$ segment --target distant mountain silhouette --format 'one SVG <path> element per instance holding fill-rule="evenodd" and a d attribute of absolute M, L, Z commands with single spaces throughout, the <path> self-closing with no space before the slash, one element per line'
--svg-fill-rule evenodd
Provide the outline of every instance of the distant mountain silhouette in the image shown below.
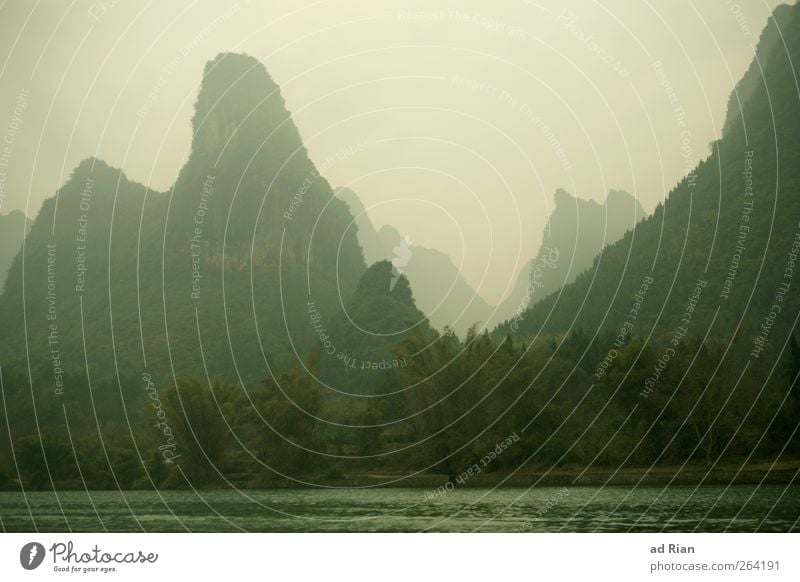
<path fill-rule="evenodd" d="M 309 158 L 277 87 L 261 64 L 246 55 L 221 54 L 205 67 L 194 116 L 192 151 L 169 193 L 154 192 L 96 158 L 85 159 L 41 209 L 10 269 L 0 303 L 0 357 L 4 414 L 0 416 L 0 487 L 85 491 L 161 487 L 372 486 L 423 483 L 433 510 L 450 485 L 654 483 L 695 482 L 696 486 L 795 481 L 798 454 L 800 347 L 794 334 L 800 314 L 798 259 L 800 255 L 800 98 L 794 64 L 800 62 L 800 6 L 777 9 L 773 24 L 761 35 L 756 58 L 740 84 L 722 136 L 648 218 L 631 195 L 612 191 L 603 204 L 577 199 L 560 189 L 540 248 L 502 309 L 508 315 L 492 332 L 468 330 L 463 339 L 435 332 L 428 320 L 464 329 L 490 312 L 444 254 L 416 246 L 389 225 L 377 232 L 352 191 L 335 194 Z M 766 526 L 795 529 L 794 515 Z M 32 530 L 40 519 L 30 510 Z"/>
<path fill-rule="evenodd" d="M 249 56 L 225 53 L 206 64 L 193 119 L 192 152 L 168 195 L 129 181 L 123 172 L 95 159 L 83 160 L 55 196 L 45 201 L 26 242 L 24 298 L 22 288 L 23 264 L 17 260 L 9 272 L 7 290 L 0 302 L 0 358 L 6 367 L 30 364 L 36 390 L 54 392 L 59 369 L 62 373 L 64 395 L 86 395 L 87 386 L 121 384 L 124 390 L 141 391 L 139 376 L 147 369 L 158 385 L 170 385 L 175 375 L 223 375 L 250 383 L 287 368 L 306 355 L 316 341 L 305 311 L 310 297 L 332 314 L 340 309 L 340 298 L 349 299 L 366 267 L 354 231 L 347 229 L 353 218 L 310 160 L 278 88 L 261 63 Z M 27 355 L 19 338 L 28 337 Z"/>
<path fill-rule="evenodd" d="M 338 391 L 356 394 L 374 393 L 376 384 L 383 381 L 380 372 L 408 367 L 408 358 L 398 358 L 396 348 L 406 338 L 412 335 L 433 340 L 438 335 L 431 328 L 424 313 L 417 309 L 409 282 L 405 276 L 398 273 L 389 261 L 378 261 L 369 267 L 361 279 L 354 294 L 343 310 L 326 320 L 325 314 L 315 305 L 309 306 L 309 316 L 320 333 L 329 336 L 330 345 L 324 344 L 321 369 L 323 380 Z"/>
<path fill-rule="evenodd" d="M 627 319 L 644 280 L 652 276 L 645 302 L 638 306 L 634 335 L 651 334 L 669 337 L 680 327 L 690 334 L 707 330 L 724 343 L 736 338 L 739 351 L 756 359 L 765 345 L 779 350 L 793 331 L 800 301 L 796 292 L 796 262 L 800 235 L 800 197 L 796 196 L 800 178 L 800 135 L 796 130 L 800 113 L 795 66 L 800 60 L 800 5 L 780 7 L 761 37 L 754 60 L 729 103 L 728 121 L 722 138 L 712 144 L 711 153 L 670 192 L 664 203 L 620 240 L 604 249 L 592 266 L 572 282 L 526 311 L 518 325 L 519 334 L 528 337 L 542 333 L 560 334 L 574 329 L 618 331 Z M 775 21 L 780 24 L 780 42 L 776 42 Z M 510 330 L 508 323 L 498 330 L 498 336 Z M 694 150 L 706 151 L 695 143 Z"/>
<path fill-rule="evenodd" d="M 393 226 L 385 225 L 377 232 L 357 195 L 350 189 L 342 188 L 337 190 L 337 196 L 346 202 L 354 216 L 359 240 L 368 263 L 385 260 L 398 264 L 401 272 L 409 281 L 418 308 L 428 316 L 432 326 L 441 331 L 446 326 L 463 336 L 470 327 L 476 324 L 486 324 L 493 309 L 464 279 L 459 270 L 448 255 L 440 251 L 405 242 L 403 237 Z M 408 256 L 401 256 L 399 249 L 407 249 Z"/>
<path fill-rule="evenodd" d="M 535 258 L 528 263 L 520 274 L 512 292 L 498 307 L 491 320 L 492 324 L 517 317 L 528 308 L 563 286 L 575 280 L 579 274 L 589 268 L 597 254 L 606 246 L 617 241 L 646 214 L 637 200 L 625 191 L 611 190 L 603 203 L 576 198 L 561 188 L 555 194 L 555 206 L 543 231 L 541 246 Z"/>

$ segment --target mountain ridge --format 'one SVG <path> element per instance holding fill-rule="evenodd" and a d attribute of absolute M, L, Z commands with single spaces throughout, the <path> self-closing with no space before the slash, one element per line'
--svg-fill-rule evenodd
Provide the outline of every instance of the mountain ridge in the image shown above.
<path fill-rule="evenodd" d="M 461 335 L 465 334 L 469 328 L 476 324 L 486 323 L 490 316 L 492 307 L 465 280 L 449 255 L 438 250 L 417 245 L 404 239 L 394 227 L 384 224 L 377 232 L 357 194 L 350 189 L 339 188 L 336 195 L 347 203 L 355 217 L 354 221 L 358 232 L 358 237 L 365 254 L 372 262 L 388 260 L 407 278 L 413 290 L 417 307 L 428 316 L 432 326 L 439 330 L 450 329 Z"/>
<path fill-rule="evenodd" d="M 222 52 L 206 66 L 193 118 L 194 148 L 167 194 L 130 181 L 124 172 L 95 157 L 81 161 L 56 193 L 45 201 L 27 236 L 25 266 L 26 295 L 38 285 L 47 288 L 48 245 L 54 245 L 51 267 L 59 326 L 62 367 L 73 384 L 126 382 L 146 370 L 161 383 L 171 383 L 176 375 L 232 374 L 248 383 L 291 366 L 298 346 L 302 358 L 315 341 L 303 314 L 308 287 L 338 288 L 345 298 L 351 294 L 366 267 L 354 234 L 345 229 L 352 219 L 345 204 L 334 199 L 333 191 L 311 161 L 281 96 L 262 64 L 249 56 Z M 26 350 L 11 338 L 30 337 L 30 366 L 39 390 L 52 389 L 52 364 L 47 356 L 47 303 L 22 298 L 22 262 L 16 261 L 9 274 L 9 288 L 0 300 L 2 357 L 7 366 L 26 366 Z M 333 312 L 338 302 L 327 294 L 321 301 Z M 274 89 L 266 97 L 256 92 L 258 88 Z M 22 317 L 22 305 L 27 305 L 27 318 Z M 79 276 L 86 280 L 79 292 Z"/>
<path fill-rule="evenodd" d="M 613 244 L 646 215 L 638 200 L 623 190 L 610 190 L 603 202 L 576 197 L 560 187 L 554 194 L 555 205 L 542 232 L 542 242 L 537 253 L 522 270 L 512 291 L 497 307 L 490 322 L 490 328 L 509 319 L 517 319 L 528 308 L 577 278 L 580 273 L 590 267 L 598 252 L 608 245 Z M 538 268 L 539 275 L 536 281 L 531 281 Z"/>
<path fill-rule="evenodd" d="M 643 279 L 656 271 L 664 278 L 651 287 L 647 300 L 638 312 L 636 333 L 668 335 L 680 325 L 681 315 L 699 280 L 704 281 L 709 290 L 694 310 L 693 329 L 707 328 L 713 320 L 718 337 L 758 336 L 756 330 L 768 309 L 777 283 L 784 265 L 782 249 L 791 249 L 797 226 L 797 198 L 780 194 L 793 191 L 799 179 L 792 170 L 799 150 L 792 126 L 800 112 L 792 62 L 797 62 L 800 46 L 798 4 L 781 9 L 782 37 L 786 44 L 773 44 L 768 33 L 762 36 L 752 63 L 766 62 L 760 82 L 743 104 L 742 115 L 729 125 L 721 138 L 712 144 L 711 153 L 672 189 L 662 205 L 621 239 L 603 250 L 589 270 L 580 274 L 575 281 L 526 311 L 518 328 L 524 337 L 539 333 L 564 334 L 578 326 L 584 329 L 620 329 Z M 784 317 L 774 324 L 777 337 L 786 337 L 795 323 Z M 783 311 L 794 312 L 797 306 L 796 296 L 788 296 Z M 497 333 L 508 331 L 508 325 L 501 325 Z"/>

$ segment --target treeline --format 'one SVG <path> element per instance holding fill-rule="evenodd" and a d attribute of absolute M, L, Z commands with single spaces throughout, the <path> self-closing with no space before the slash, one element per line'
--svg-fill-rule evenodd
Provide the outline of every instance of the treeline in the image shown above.
<path fill-rule="evenodd" d="M 736 338 L 729 343 L 688 338 L 674 344 L 669 341 L 646 343 L 636 339 L 617 345 L 614 335 L 577 333 L 516 344 L 510 336 L 499 341 L 471 331 L 463 341 L 447 333 L 432 342 L 423 333 L 406 339 L 396 351 L 409 365 L 373 375 L 372 393 L 359 397 L 333 392 L 316 380 L 324 353 L 317 348 L 302 366 L 247 391 L 223 379 L 181 378 L 155 400 L 145 389 L 119 401 L 75 399 L 54 410 L 38 407 L 54 398 L 34 398 L 27 376 L 3 370 L 4 402 L 1 482 L 8 488 L 48 489 L 105 489 L 205 487 L 261 487 L 359 483 L 372 474 L 374 482 L 411 474 L 464 475 L 477 467 L 481 473 L 533 470 L 689 465 L 707 467 L 796 459 L 800 450 L 798 438 L 800 350 L 794 336 L 761 359 L 748 360 L 749 342 Z"/>

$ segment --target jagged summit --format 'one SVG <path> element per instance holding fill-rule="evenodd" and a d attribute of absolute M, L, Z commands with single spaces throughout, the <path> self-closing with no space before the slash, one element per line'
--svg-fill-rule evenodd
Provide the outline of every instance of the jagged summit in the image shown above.
<path fill-rule="evenodd" d="M 558 188 L 555 193 L 554 198 L 555 203 L 557 206 L 560 205 L 570 204 L 574 205 L 577 199 L 569 192 L 561 188 Z"/>
<path fill-rule="evenodd" d="M 169 234 L 179 246 L 193 244 L 202 248 L 207 259 L 228 269 L 239 270 L 250 264 L 277 265 L 279 258 L 287 264 L 304 264 L 307 260 L 324 271 L 339 265 L 346 270 L 354 270 L 344 278 L 354 284 L 364 267 L 357 244 L 355 230 L 346 232 L 352 218 L 343 202 L 335 199 L 330 185 L 311 160 L 278 87 L 262 64 L 251 56 L 233 53 L 221 53 L 206 65 L 195 108 L 192 151 L 175 184 L 168 225 Z M 343 236 L 342 260 L 337 262 L 336 251 Z"/>
<path fill-rule="evenodd" d="M 321 368 L 321 377 L 326 384 L 346 393 L 355 394 L 374 393 L 377 378 L 373 371 L 407 366 L 408 362 L 399 360 L 396 349 L 403 340 L 413 335 L 420 335 L 429 342 L 436 336 L 425 315 L 417 307 L 408 281 L 403 273 L 399 272 L 390 261 L 383 260 L 375 263 L 364 272 L 353 295 L 345 305 L 344 309 L 331 318 L 328 330 L 336 352 L 323 357 Z"/>
<path fill-rule="evenodd" d="M 26 261 L 9 264 L 7 285 L 0 306 L 0 354 L 4 362 L 26 362 L 26 355 L 12 339 L 28 331 L 31 347 L 41 355 L 30 365 L 45 370 L 50 363 L 42 350 L 50 334 L 45 302 L 27 301 L 27 293 L 50 286 L 56 288 L 60 346 L 72 379 L 84 373 L 82 349 L 86 348 L 97 383 L 109 378 L 116 352 L 130 358 L 121 367 L 126 375 L 145 366 L 140 334 L 116 333 L 121 320 L 143 331 L 148 372 L 159 377 L 172 367 L 180 374 L 198 374 L 205 368 L 222 374 L 236 366 L 247 379 L 262 378 L 268 372 L 265 358 L 279 369 L 287 369 L 297 354 L 304 355 L 315 339 L 305 311 L 309 295 L 329 317 L 350 297 L 366 267 L 354 231 L 347 230 L 353 219 L 343 201 L 335 200 L 329 184 L 310 160 L 278 88 L 261 63 L 249 56 L 224 52 L 208 63 L 199 90 L 193 122 L 193 147 L 168 196 L 130 181 L 122 171 L 93 156 L 81 161 L 55 195 L 44 202 L 25 242 Z M 203 315 L 201 323 L 187 326 L 197 308 Z M 21 315 L 24 304 L 31 306 L 28 326 Z M 202 350 L 196 348 L 202 335 Z"/>
<path fill-rule="evenodd" d="M 289 146 L 302 147 L 299 134 L 292 121 L 279 87 L 270 76 L 262 63 L 248 55 L 236 53 L 221 53 L 206 64 L 192 121 L 193 131 L 193 145 L 195 149 L 227 147 L 234 136 L 256 138 L 268 145 L 286 141 Z"/>
<path fill-rule="evenodd" d="M 125 176 L 124 171 L 119 168 L 115 168 L 103 160 L 94 156 L 90 156 L 81 160 L 73 169 L 67 181 L 83 178 L 94 173 L 107 173 L 109 172 L 120 173 Z"/>
<path fill-rule="evenodd" d="M 639 201 L 632 195 L 626 191 L 622 190 L 617 190 L 611 189 L 608 193 L 605 204 L 609 212 L 616 213 L 626 217 L 632 217 L 634 223 L 637 222 L 645 216 L 644 210 Z"/>
<path fill-rule="evenodd" d="M 488 321 L 491 308 L 465 280 L 450 256 L 438 250 L 410 243 L 392 226 L 387 224 L 376 230 L 356 193 L 346 188 L 342 188 L 337 191 L 337 196 L 349 205 L 358 229 L 358 237 L 368 264 L 383 260 L 395 261 L 404 277 L 408 279 L 416 305 L 428 318 L 433 328 L 442 329 L 446 326 L 460 334 L 465 333 L 473 324 Z"/>
<path fill-rule="evenodd" d="M 52 212 L 56 206 L 62 218 L 74 217 L 96 211 L 101 205 L 110 211 L 115 199 L 127 199 L 134 195 L 137 200 L 147 192 L 157 198 L 162 194 L 134 180 L 130 179 L 123 169 L 112 165 L 100 158 L 91 156 L 81 160 L 74 168 L 58 190 L 57 195 L 44 200 L 40 214 Z"/>
<path fill-rule="evenodd" d="M 640 220 L 644 217 L 645 213 L 639 202 L 630 194 L 621 190 L 610 190 L 602 203 L 577 197 L 560 187 L 554 194 L 555 205 L 543 231 L 541 246 L 535 258 L 524 267 L 511 294 L 497 308 L 490 322 L 494 324 L 507 319 L 517 317 L 526 309 L 575 279 L 579 273 L 588 268 L 599 251 L 618 240 Z M 538 268 L 538 280 L 532 286 L 531 279 Z M 558 255 L 561 259 L 556 263 L 551 259 Z"/>
<path fill-rule="evenodd" d="M 353 297 L 354 302 L 366 301 L 378 297 L 385 296 L 395 301 L 413 305 L 414 301 L 410 285 L 405 275 L 388 260 L 381 260 L 370 266 L 359 281 Z"/>
<path fill-rule="evenodd" d="M 731 98 L 724 132 L 707 159 L 697 164 L 691 181 L 683 178 L 651 216 L 638 223 L 631 234 L 603 249 L 601 256 L 555 294 L 550 295 L 523 312 L 518 331 L 525 336 L 547 333 L 563 333 L 577 328 L 618 330 L 628 316 L 632 298 L 651 277 L 658 283 L 649 288 L 647 299 L 637 314 L 638 333 L 668 333 L 682 324 L 687 298 L 697 289 L 704 290 L 691 319 L 692 335 L 711 329 L 724 342 L 739 343 L 736 349 L 756 360 L 765 344 L 779 350 L 794 329 L 798 295 L 789 293 L 780 299 L 782 316 L 771 322 L 768 341 L 762 333 L 763 319 L 775 303 L 775 287 L 786 274 L 788 249 L 793 248 L 797 230 L 798 200 L 796 193 L 798 145 L 797 120 L 800 116 L 795 67 L 800 58 L 800 4 L 777 7 L 759 41 L 754 58 Z M 752 180 L 754 194 L 746 191 Z"/>
<path fill-rule="evenodd" d="M 636 199 L 629 193 L 627 191 L 621 190 L 610 189 L 607 195 L 606 199 L 607 203 L 615 203 L 622 202 L 627 203 L 636 202 Z"/>

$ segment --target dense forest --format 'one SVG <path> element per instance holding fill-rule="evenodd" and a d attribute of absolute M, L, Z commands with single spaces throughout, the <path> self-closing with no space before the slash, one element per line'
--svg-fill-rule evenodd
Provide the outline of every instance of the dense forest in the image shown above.
<path fill-rule="evenodd" d="M 738 471 L 760 463 L 768 467 L 800 459 L 800 349 L 797 326 L 800 309 L 795 272 L 800 245 L 800 134 L 800 93 L 792 64 L 800 61 L 800 7 L 781 7 L 761 37 L 757 60 L 740 83 L 721 137 L 654 212 L 596 255 L 590 267 L 490 331 L 435 329 L 416 303 L 411 283 L 391 259 L 366 265 L 349 210 L 310 160 L 277 87 L 254 58 L 226 53 L 208 64 L 194 113 L 192 153 L 170 193 L 153 192 L 97 159 L 85 160 L 36 217 L 22 253 L 13 260 L 0 304 L 0 375 L 4 413 L 0 419 L 0 488 L 79 489 L 388 485 L 421 475 L 464 485 L 493 475 L 497 483 L 518 472 L 531 477 L 560 469 L 577 477 L 588 468 L 622 469 L 687 466 Z M 73 244 L 87 230 L 88 250 Z M 537 286 L 535 264 L 527 285 Z"/>
<path fill-rule="evenodd" d="M 683 338 L 664 364 L 665 354 L 639 340 L 619 340 L 612 334 L 603 334 L 593 341 L 582 331 L 560 338 L 541 338 L 530 344 L 515 344 L 511 336 L 495 344 L 487 334 L 469 333 L 463 342 L 451 335 L 438 336 L 432 344 L 421 332 L 403 341 L 396 356 L 414 362 L 380 373 L 380 396 L 354 407 L 345 396 L 332 397 L 314 378 L 323 355 L 317 348 L 306 361 L 307 372 L 293 371 L 264 381 L 250 392 L 220 378 L 180 378 L 175 386 L 160 393 L 148 387 L 148 379 L 132 379 L 130 388 L 144 391 L 139 409 L 123 410 L 116 397 L 95 400 L 92 408 L 66 418 L 61 407 L 33 407 L 26 379 L 4 372 L 3 387 L 12 427 L 44 426 L 41 443 L 35 432 L 15 438 L 15 463 L 27 487 L 48 488 L 53 480 L 63 487 L 115 488 L 200 485 L 274 486 L 307 483 L 342 484 L 367 475 L 461 475 L 511 436 L 518 437 L 483 473 L 566 467 L 611 466 L 619 468 L 690 464 L 706 467 L 798 458 L 800 442 L 795 436 L 800 408 L 800 348 L 795 340 L 787 342 L 776 361 L 760 360 L 744 374 L 724 363 L 728 345 L 695 337 Z M 97 393 L 112 392 L 112 386 L 100 386 Z M 657 369 L 662 372 L 649 387 Z"/>

